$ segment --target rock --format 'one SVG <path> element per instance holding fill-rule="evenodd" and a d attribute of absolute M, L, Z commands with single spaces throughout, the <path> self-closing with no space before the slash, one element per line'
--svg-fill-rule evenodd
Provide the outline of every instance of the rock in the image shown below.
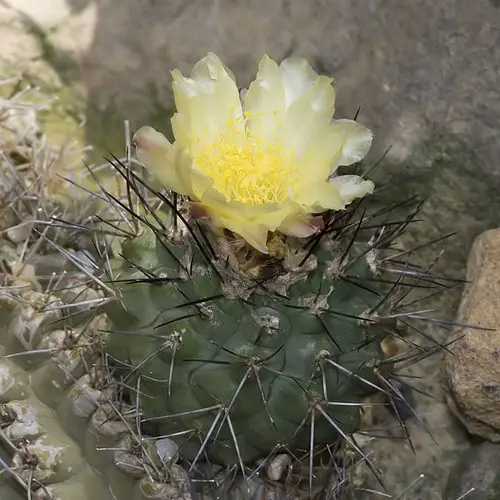
<path fill-rule="evenodd" d="M 170 464 L 174 463 L 178 460 L 179 454 L 179 448 L 177 444 L 172 440 L 167 438 L 159 439 L 155 442 L 155 444 L 158 458 L 160 459 L 160 464 Z"/>
<path fill-rule="evenodd" d="M 500 497 L 500 469 L 498 465 L 500 462 L 500 445 L 489 443 L 485 443 L 478 445 L 474 445 L 463 453 L 455 468 L 450 473 L 444 494 L 443 495 L 443 500 L 455 500 L 464 497 L 464 500 L 498 500 Z"/>
<path fill-rule="evenodd" d="M 268 478 L 272 481 L 279 481 L 286 470 L 290 467 L 291 463 L 291 457 L 287 454 L 280 454 L 272 459 L 266 470 Z"/>
<path fill-rule="evenodd" d="M 467 328 L 458 330 L 455 334 L 455 341 L 451 348 L 451 352 L 445 356 L 445 365 L 447 397 L 450 406 L 467 428 L 470 433 L 481 436 L 495 442 L 500 442 L 500 309 L 499 305 L 500 289 L 500 229 L 485 231 L 475 241 L 470 254 L 467 272 L 467 282 L 458 314 L 458 323 L 476 325 L 489 330 Z"/>

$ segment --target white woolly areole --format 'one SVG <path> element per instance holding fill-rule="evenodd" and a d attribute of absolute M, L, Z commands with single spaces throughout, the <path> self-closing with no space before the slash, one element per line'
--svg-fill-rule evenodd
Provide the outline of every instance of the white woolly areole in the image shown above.
<path fill-rule="evenodd" d="M 16 384 L 15 380 L 11 373 L 10 368 L 4 365 L 0 365 L 0 398 Z"/>
<path fill-rule="evenodd" d="M 16 415 L 16 419 L 5 431 L 8 438 L 15 442 L 17 442 L 25 439 L 32 440 L 39 437 L 43 432 L 38 422 L 35 410 L 30 406 L 25 404 L 12 402 L 7 405 L 10 410 Z"/>

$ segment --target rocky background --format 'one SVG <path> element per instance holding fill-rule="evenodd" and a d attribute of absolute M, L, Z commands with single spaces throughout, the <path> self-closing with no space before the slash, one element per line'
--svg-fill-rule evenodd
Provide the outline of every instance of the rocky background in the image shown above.
<path fill-rule="evenodd" d="M 176 66 L 186 71 L 208 51 L 216 51 L 233 70 L 244 88 L 253 77 L 259 59 L 266 52 L 277 60 L 291 54 L 306 56 L 318 70 L 336 78 L 339 117 L 352 117 L 361 106 L 360 120 L 374 131 L 376 139 L 369 159 L 374 162 L 388 146 L 393 146 L 375 175 L 378 185 L 417 175 L 398 189 L 401 196 L 416 194 L 428 197 L 421 222 L 412 230 L 411 239 L 427 241 L 446 233 L 456 232 L 437 268 L 441 271 L 464 279 L 469 255 L 468 287 L 458 314 L 457 309 L 464 288 L 458 286 L 441 302 L 443 319 L 472 322 L 490 330 L 456 330 L 435 326 L 427 331 L 444 344 L 460 337 L 451 348 L 455 353 L 431 357 L 414 370 L 419 387 L 432 395 L 434 399 L 415 393 L 413 398 L 421 423 L 413 416 L 408 422 L 416 453 L 402 440 L 382 440 L 373 445 L 377 463 L 385 472 L 389 495 L 415 500 L 455 500 L 465 494 L 467 500 L 500 498 L 500 479 L 496 475 L 500 444 L 474 444 L 477 440 L 500 440 L 500 343 L 499 292 L 500 238 L 497 232 L 489 232 L 471 249 L 476 236 L 500 225 L 500 3 L 495 0 L 272 0 L 0 0 L 0 63 L 3 77 L 23 72 L 27 80 L 53 90 L 59 97 L 58 114 L 45 117 L 54 136 L 62 137 L 74 131 L 81 144 L 92 144 L 95 150 L 84 154 L 96 163 L 109 149 L 116 154 L 123 153 L 124 119 L 130 120 L 133 129 L 146 123 L 167 130 L 171 107 L 170 70 Z M 386 413 L 375 416 L 377 426 L 396 427 L 395 419 Z M 384 498 L 361 490 L 358 498 Z M 369 480 L 359 488 L 380 488 Z M 432 430 L 433 441 L 424 427 Z"/>

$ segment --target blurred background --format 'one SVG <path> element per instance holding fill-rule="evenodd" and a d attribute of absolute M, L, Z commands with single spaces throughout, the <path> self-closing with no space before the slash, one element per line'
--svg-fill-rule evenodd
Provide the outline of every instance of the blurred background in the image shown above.
<path fill-rule="evenodd" d="M 495 175 L 500 143 L 496 138 L 500 114 L 498 94 L 500 79 L 500 12 L 494 1 L 436 0 L 272 0 L 90 0 L 0 0 L 2 36 L 2 59 L 10 61 L 16 70 L 27 70 L 34 77 L 50 79 L 72 89 L 85 106 L 87 122 L 86 142 L 112 147 L 110 124 L 121 126 L 124 118 L 130 119 L 136 126 L 150 121 L 165 126 L 171 109 L 170 69 L 178 67 L 186 72 L 208 51 L 215 51 L 236 73 L 240 87 L 246 87 L 255 73 L 257 64 L 264 52 L 279 60 L 291 53 L 307 57 L 317 70 L 334 76 L 338 91 L 338 115 L 352 116 L 361 105 L 360 119 L 376 131 L 376 152 L 392 144 L 391 156 L 400 162 L 426 141 L 439 134 L 456 136 L 474 149 L 487 172 Z"/>
<path fill-rule="evenodd" d="M 374 131 L 375 139 L 368 163 L 376 161 L 387 148 L 391 148 L 376 175 L 378 184 L 419 175 L 402 186 L 402 194 L 419 194 L 428 198 L 423 222 L 411 233 L 421 241 L 454 231 L 458 233 L 441 267 L 462 277 L 471 242 L 482 231 L 500 225 L 500 2 L 492 0 L 51 0 L 0 0 L 0 63 L 3 75 L 23 73 L 26 79 L 49 89 L 60 97 L 56 113 L 44 117 L 54 137 L 76 129 L 79 142 L 95 146 L 87 159 L 98 163 L 108 150 L 120 156 L 124 149 L 124 119 L 130 120 L 132 130 L 148 123 L 168 133 L 172 105 L 170 70 L 177 67 L 188 73 L 195 62 L 211 50 L 218 54 L 237 76 L 239 87 L 246 87 L 255 75 L 257 64 L 264 52 L 278 60 L 290 55 L 306 56 L 317 71 L 334 76 L 337 90 L 337 117 L 352 117 L 360 107 L 359 120 Z M 410 422 L 417 454 L 405 443 L 384 440 L 377 444 L 377 460 L 386 471 L 388 484 L 392 491 L 402 491 L 421 473 L 427 474 L 408 498 L 441 499 L 442 486 L 459 451 L 468 447 L 468 437 L 448 412 L 441 389 L 439 359 L 433 358 L 423 363 L 416 375 L 427 375 L 424 388 L 435 396 L 435 401 L 416 395 L 416 405 L 422 421 L 434 430 L 437 446 L 417 422 Z M 459 289 L 443 305 L 449 317 L 453 318 L 460 295 Z"/>

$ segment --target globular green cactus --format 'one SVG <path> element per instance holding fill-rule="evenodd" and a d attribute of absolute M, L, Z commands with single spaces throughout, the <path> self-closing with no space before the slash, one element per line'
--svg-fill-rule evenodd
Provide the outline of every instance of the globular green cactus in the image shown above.
<path fill-rule="evenodd" d="M 296 494 L 336 497 L 325 471 L 339 471 L 339 442 L 359 456 L 364 456 L 352 435 L 359 431 L 367 398 L 383 394 L 397 415 L 406 401 L 398 389 L 398 366 L 429 352 L 424 348 L 399 359 L 389 347 L 391 339 L 401 338 L 400 323 L 419 315 L 405 302 L 410 292 L 435 279 L 400 256 L 407 252 L 394 247 L 418 211 L 419 205 L 400 219 L 395 214 L 405 203 L 375 208 L 373 200 L 374 184 L 358 174 L 359 162 L 369 150 L 373 134 L 354 120 L 334 120 L 335 96 L 329 77 L 319 76 L 303 59 L 289 58 L 278 64 L 264 55 L 255 78 L 246 92 L 239 92 L 232 74 L 215 54 L 209 54 L 197 63 L 189 78 L 174 70 L 172 82 L 177 111 L 172 120 L 174 143 L 150 127 L 142 127 L 134 135 L 137 157 L 145 168 L 139 175 L 135 162 L 113 162 L 117 172 L 126 182 L 125 197 L 116 197 L 102 190 L 119 217 L 107 222 L 122 237 L 120 248 L 109 246 L 99 270 L 108 275 L 100 277 L 115 294 L 104 310 L 111 322 L 104 349 L 112 372 L 140 412 L 143 431 L 174 439 L 192 477 L 201 483 L 218 480 L 201 472 L 209 464 L 240 471 L 243 479 L 253 478 L 279 454 L 294 458 L 278 479 Z M 224 494 L 224 486 L 215 488 L 217 498 L 233 498 Z"/>
<path fill-rule="evenodd" d="M 163 228 L 154 231 L 145 226 L 143 234 L 123 242 L 121 262 L 113 274 L 121 298 L 107 306 L 107 314 L 115 326 L 107 344 L 108 352 L 131 370 L 128 383 L 135 387 L 135 380 L 140 377 L 140 403 L 145 421 L 155 423 L 159 434 L 176 434 L 183 456 L 194 462 L 204 456 L 219 464 L 250 463 L 283 447 L 306 450 L 330 443 L 358 429 L 363 398 L 378 390 L 391 365 L 384 361 L 382 342 L 387 335 L 384 325 L 384 313 L 379 308 L 382 291 L 379 282 L 367 287 L 362 284 L 376 277 L 377 270 L 367 241 L 354 236 L 356 225 L 333 236 L 335 224 L 315 248 L 302 248 L 299 242 L 276 237 L 274 244 L 279 255 L 273 258 L 263 257 L 243 246 L 234 251 L 229 248 L 238 242 L 210 246 L 180 229 L 181 220 L 175 230 L 172 218 L 162 221 Z"/>
<path fill-rule="evenodd" d="M 179 445 L 179 454 L 194 478 L 215 482 L 213 470 L 239 468 L 246 479 L 265 469 L 278 455 L 292 459 L 279 478 L 288 490 L 314 496 L 311 488 L 320 496 L 331 475 L 342 474 L 331 465 L 343 456 L 331 450 L 345 446 L 357 456 L 364 456 L 353 435 L 361 430 L 362 416 L 373 397 L 386 399 L 395 408 L 412 410 L 398 388 L 398 364 L 405 365 L 433 351 L 419 346 L 405 355 L 395 355 L 393 339 L 404 339 L 399 319 L 410 321 L 415 307 L 405 307 L 410 293 L 426 288 L 426 273 L 405 271 L 397 257 L 403 252 L 396 244 L 422 205 L 407 203 L 364 209 L 361 203 L 341 212 L 323 214 L 324 230 L 307 240 L 275 234 L 269 239 L 270 255 L 262 255 L 229 232 L 222 234 L 190 217 L 189 213 L 117 162 L 114 166 L 141 199 L 141 212 L 133 212 L 138 205 L 122 203 L 119 208 L 135 222 L 137 235 L 123 238 L 119 256 L 102 263 L 100 278 L 115 290 L 115 297 L 104 307 L 111 324 L 104 347 L 112 373 L 128 395 L 129 401 L 141 410 L 142 430 L 150 435 L 167 436 Z M 227 486 L 227 477 L 215 491 L 218 496 Z M 370 468 L 378 475 L 375 466 L 367 459 Z"/>

